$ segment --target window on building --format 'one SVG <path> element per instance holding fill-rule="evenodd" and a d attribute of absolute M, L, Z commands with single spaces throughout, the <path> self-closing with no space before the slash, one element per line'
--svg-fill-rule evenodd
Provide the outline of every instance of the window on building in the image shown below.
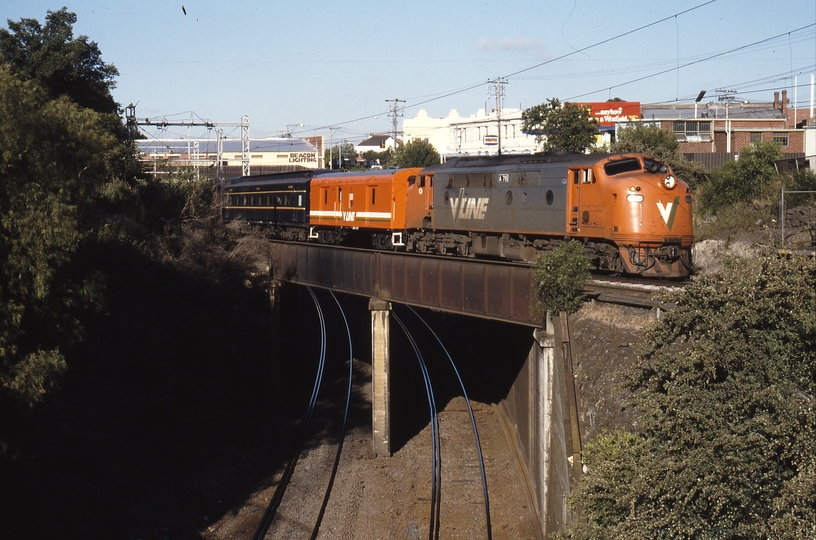
<path fill-rule="evenodd" d="M 675 121 L 673 128 L 677 141 L 698 142 L 708 142 L 712 140 L 712 122 L 708 121 Z"/>
<path fill-rule="evenodd" d="M 761 143 L 762 141 L 762 133 L 760 132 L 751 132 L 750 135 L 750 143 L 753 144 Z"/>
<path fill-rule="evenodd" d="M 785 147 L 789 145 L 789 133 L 785 132 L 781 133 L 774 133 L 772 140 L 777 143 L 781 146 Z"/>

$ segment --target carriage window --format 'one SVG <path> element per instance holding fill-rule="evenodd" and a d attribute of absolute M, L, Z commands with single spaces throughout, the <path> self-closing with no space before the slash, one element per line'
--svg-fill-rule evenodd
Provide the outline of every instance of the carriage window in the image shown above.
<path fill-rule="evenodd" d="M 353 206 L 354 197 L 353 192 L 350 192 L 349 195 L 349 207 L 352 208 Z"/>
<path fill-rule="evenodd" d="M 298 204 L 297 202 L 298 207 L 302 207 L 303 205 L 302 200 L 302 196 L 300 193 L 298 196 Z"/>
<path fill-rule="evenodd" d="M 324 204 L 327 204 L 328 194 L 328 189 L 324 189 Z"/>
<path fill-rule="evenodd" d="M 338 201 L 342 202 L 342 188 L 338 188 Z"/>
<path fill-rule="evenodd" d="M 371 204 L 374 205 L 375 203 L 375 197 L 376 189 L 372 187 L 371 190 Z"/>

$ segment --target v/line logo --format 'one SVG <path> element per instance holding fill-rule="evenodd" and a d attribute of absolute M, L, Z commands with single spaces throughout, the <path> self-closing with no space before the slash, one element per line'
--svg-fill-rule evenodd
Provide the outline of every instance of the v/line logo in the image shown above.
<path fill-rule="evenodd" d="M 669 202 L 664 205 L 661 201 L 657 202 L 658 209 L 663 220 L 666 224 L 670 232 L 672 230 L 678 207 L 680 198 L 679 196 L 675 196 L 673 202 Z"/>
<path fill-rule="evenodd" d="M 451 205 L 452 216 L 455 224 L 460 219 L 465 219 L 484 220 L 487 209 L 489 198 L 485 197 L 464 197 L 464 187 L 459 191 L 459 197 L 450 199 Z"/>

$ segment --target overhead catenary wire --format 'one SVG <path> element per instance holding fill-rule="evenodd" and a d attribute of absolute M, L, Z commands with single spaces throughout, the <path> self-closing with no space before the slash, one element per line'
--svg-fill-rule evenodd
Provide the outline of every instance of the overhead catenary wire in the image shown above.
<path fill-rule="evenodd" d="M 696 10 L 713 3 L 719 0 L 709 0 L 702 3 L 658 20 L 600 41 L 557 57 L 511 73 L 500 77 L 507 79 L 540 67 L 613 41 L 674 18 Z M 440 93 L 433 97 L 403 106 L 403 110 L 410 109 L 449 97 L 481 88 L 485 87 L 487 82 L 483 81 L 455 90 Z M 340 122 L 334 122 L 315 129 L 327 129 L 331 126 L 339 126 L 364 120 L 371 119 L 382 114 L 387 114 L 387 111 Z"/>
<path fill-rule="evenodd" d="M 664 70 L 618 84 L 577 95 L 565 99 L 570 100 L 594 94 L 599 92 L 606 91 L 610 89 L 617 88 L 638 82 L 670 72 L 676 69 L 684 68 L 693 65 L 738 51 L 752 47 L 758 44 L 765 43 L 779 38 L 788 35 L 790 32 L 785 32 L 775 36 L 761 40 L 725 51 L 704 57 L 698 60 L 688 62 L 677 68 L 672 67 Z M 797 32 L 812 27 L 816 27 L 816 22 L 793 30 L 792 32 Z"/>

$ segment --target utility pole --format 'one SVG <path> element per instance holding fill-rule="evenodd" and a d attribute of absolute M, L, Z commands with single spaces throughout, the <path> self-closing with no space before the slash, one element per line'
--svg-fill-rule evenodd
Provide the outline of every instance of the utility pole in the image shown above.
<path fill-rule="evenodd" d="M 487 83 L 494 85 L 488 87 L 489 92 L 489 96 L 495 96 L 496 100 L 496 109 L 498 129 L 498 155 L 501 156 L 501 120 L 502 100 L 505 94 L 504 86 L 507 82 L 506 78 L 500 77 L 494 80 L 488 80 Z"/>
<path fill-rule="evenodd" d="M 396 150 L 397 142 L 397 135 L 402 133 L 398 131 L 398 118 L 403 116 L 400 111 L 399 107 L 399 103 L 405 103 L 405 100 L 396 99 L 396 98 L 392 100 L 385 100 L 385 101 L 393 104 L 389 110 L 389 115 L 392 119 L 392 134 L 394 141 L 394 147 Z"/>
<path fill-rule="evenodd" d="M 726 108 L 726 134 L 727 138 L 726 145 L 726 152 L 731 153 L 731 136 L 729 114 L 729 104 L 735 100 L 733 94 L 737 93 L 737 90 L 731 89 L 717 89 L 714 91 L 724 93 L 718 97 L 718 101 L 725 102 Z"/>

